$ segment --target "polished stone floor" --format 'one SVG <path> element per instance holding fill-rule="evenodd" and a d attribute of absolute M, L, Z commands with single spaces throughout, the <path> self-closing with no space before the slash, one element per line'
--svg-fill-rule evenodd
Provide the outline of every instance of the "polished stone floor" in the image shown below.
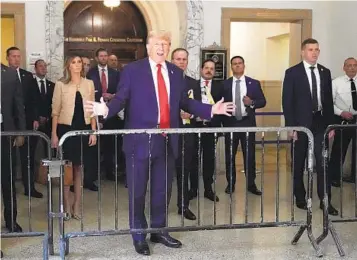
<path fill-rule="evenodd" d="M 298 229 L 297 227 L 280 227 L 274 228 L 180 232 L 171 234 L 182 241 L 183 245 L 182 249 L 170 249 L 163 246 L 150 244 L 152 257 L 142 257 L 136 254 L 132 246 L 131 236 L 127 235 L 99 237 L 70 238 L 70 253 L 67 259 L 209 259 L 316 259 L 315 253 L 305 232 L 296 246 L 291 245 L 291 241 Z M 259 151 L 257 154 L 257 184 L 259 188 L 263 182 L 264 194 L 262 198 L 245 192 L 245 178 L 242 172 L 242 160 L 237 160 L 237 181 L 236 190 L 232 198 L 224 192 L 226 185 L 225 177 L 222 172 L 218 173 L 216 181 L 216 190 L 220 200 L 216 205 L 203 197 L 202 184 L 200 200 L 196 199 L 192 200 L 190 208 L 198 215 L 199 208 L 200 223 L 186 220 L 182 224 L 182 219 L 177 213 L 176 201 L 177 197 L 175 181 L 169 212 L 169 226 L 194 225 L 228 224 L 232 213 L 232 222 L 241 224 L 246 221 L 257 223 L 263 219 L 264 222 L 281 221 L 289 221 L 291 217 L 291 175 L 286 163 L 286 156 L 283 150 L 280 154 L 279 170 L 276 165 L 276 152 L 270 151 L 265 154 L 264 168 L 261 164 Z M 101 230 L 115 230 L 115 187 L 114 182 L 102 181 L 101 202 L 102 208 L 98 208 L 98 192 L 84 190 L 84 213 L 83 222 L 72 219 L 66 223 L 65 232 L 74 232 L 81 231 L 81 223 L 84 231 L 98 230 L 98 211 L 102 212 L 100 223 Z M 41 238 L 5 238 L 1 240 L 6 259 L 41 259 L 42 253 Z M 357 223 L 335 224 L 346 252 L 344 259 L 357 259 Z M 46 199 L 32 199 L 32 229 L 41 231 L 46 230 Z M 128 198 L 126 188 L 120 183 L 118 189 L 118 216 L 117 221 L 119 230 L 128 228 Z M 18 222 L 28 231 L 28 200 L 23 194 L 23 187 L 19 181 L 18 186 L 19 213 Z M 345 183 L 342 196 L 344 203 L 343 212 L 345 217 L 354 215 L 354 207 L 353 202 L 355 185 Z M 313 234 L 317 237 L 322 233 L 322 215 L 316 193 L 314 191 L 313 216 Z M 324 255 L 324 259 L 339 259 L 338 253 L 332 238 L 329 236 L 321 245 Z M 58 252 L 58 222 L 55 221 L 55 255 L 49 259 L 59 259 Z M 295 220 L 306 220 L 306 212 L 293 207 Z M 333 188 L 333 204 L 339 209 L 339 188 Z M 58 187 L 54 185 L 54 208 L 58 209 Z M 45 186 L 36 185 L 41 191 L 46 192 Z M 277 197 L 276 184 L 279 183 L 279 192 Z M 277 200 L 279 204 L 279 210 L 275 211 Z M 263 204 L 263 214 L 260 212 Z"/>

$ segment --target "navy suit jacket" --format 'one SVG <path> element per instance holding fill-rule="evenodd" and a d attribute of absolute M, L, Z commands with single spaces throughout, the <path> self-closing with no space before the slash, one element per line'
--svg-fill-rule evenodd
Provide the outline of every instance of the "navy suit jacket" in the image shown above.
<path fill-rule="evenodd" d="M 255 111 L 257 109 L 265 107 L 266 103 L 266 100 L 259 81 L 249 77 L 245 76 L 246 85 L 247 89 L 247 95 L 255 103 L 253 107 L 249 106 L 246 106 L 247 115 L 250 121 L 252 126 L 256 126 Z M 224 102 L 233 102 L 232 92 L 233 76 L 223 82 L 223 92 Z M 237 121 L 234 116 L 230 117 L 224 116 L 222 120 L 223 122 L 223 126 L 229 127 L 233 127 L 236 125 Z"/>
<path fill-rule="evenodd" d="M 89 70 L 86 76 L 86 77 L 94 82 L 95 90 L 95 101 L 99 102 L 101 97 L 102 97 L 102 88 L 98 67 L 97 65 Z M 108 67 L 107 66 L 108 72 L 108 83 L 107 81 L 108 87 L 107 92 L 111 94 L 115 94 L 117 89 L 118 84 L 120 79 L 120 72 Z"/>
<path fill-rule="evenodd" d="M 117 92 L 113 100 L 108 103 L 109 112 L 108 118 L 113 116 L 124 108 L 126 113 L 125 129 L 153 129 L 157 128 L 158 122 L 158 102 L 156 96 L 154 81 L 148 57 L 126 65 L 121 73 L 121 77 Z M 169 99 L 170 109 L 170 128 L 179 128 L 181 119 L 180 114 L 181 109 L 205 119 L 211 119 L 211 106 L 203 104 L 194 100 L 188 98 L 186 83 L 183 75 L 183 71 L 170 62 L 166 62 L 170 83 L 170 95 Z M 138 134 L 136 135 L 124 135 L 123 142 L 123 148 L 126 153 L 130 155 L 134 153 L 136 157 L 143 158 L 148 158 L 150 148 L 152 157 L 158 156 L 165 152 L 165 147 L 162 147 L 162 142 L 156 140 L 157 136 L 152 136 L 151 142 L 151 147 L 149 147 L 149 137 L 145 134 Z M 174 157 L 177 158 L 178 154 L 178 135 L 170 135 L 169 141 Z"/>
<path fill-rule="evenodd" d="M 285 126 L 301 126 L 309 128 L 312 128 L 313 113 L 312 96 L 308 77 L 303 62 L 302 62 L 286 70 L 283 84 L 282 103 L 283 111 L 285 119 Z M 325 125 L 326 128 L 329 124 L 334 124 L 334 113 L 332 91 L 332 82 L 330 70 L 319 64 L 317 66 L 320 77 L 322 111 Z"/>

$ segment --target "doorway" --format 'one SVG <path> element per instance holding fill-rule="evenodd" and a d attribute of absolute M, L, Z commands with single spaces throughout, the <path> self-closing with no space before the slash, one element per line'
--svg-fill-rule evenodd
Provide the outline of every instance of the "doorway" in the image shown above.
<path fill-rule="evenodd" d="M 86 56 L 90 58 L 93 66 L 95 63 L 94 59 L 96 50 L 101 47 L 108 50 L 109 54 L 115 54 L 118 58 L 120 65 L 123 66 L 133 61 L 146 57 L 146 49 L 145 49 L 147 33 L 147 29 L 145 21 L 142 14 L 133 2 L 129 1 L 121 1 L 120 6 L 112 9 L 104 6 L 102 1 L 72 1 L 65 10 L 64 15 L 64 36 L 65 40 L 64 47 L 64 52 L 65 56 L 71 53 L 75 53 L 82 56 Z"/>

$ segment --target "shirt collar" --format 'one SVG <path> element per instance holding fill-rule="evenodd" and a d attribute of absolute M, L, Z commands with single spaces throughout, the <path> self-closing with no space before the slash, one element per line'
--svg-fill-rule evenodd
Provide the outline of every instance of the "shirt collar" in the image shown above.
<path fill-rule="evenodd" d="M 350 79 L 345 73 L 344 78 L 346 81 L 350 81 Z M 352 78 L 355 83 L 357 80 L 357 74 L 356 76 Z"/>
<path fill-rule="evenodd" d="M 38 83 L 39 82 L 42 80 L 45 82 L 46 82 L 46 78 L 40 79 L 42 78 L 39 78 L 36 74 L 35 77 Z"/>
<path fill-rule="evenodd" d="M 306 70 L 310 70 L 310 67 L 313 66 L 316 68 L 317 68 L 317 63 L 313 65 L 310 64 L 304 60 L 303 59 L 303 63 Z"/>
<path fill-rule="evenodd" d="M 151 69 L 152 68 L 157 69 L 157 64 L 159 63 L 157 63 L 154 61 L 149 57 L 149 61 Z M 161 64 L 161 68 L 167 71 L 167 66 L 165 61 L 161 63 L 160 64 Z"/>
<path fill-rule="evenodd" d="M 202 77 L 200 79 L 201 84 L 205 82 L 206 81 L 208 81 L 208 85 L 210 85 L 212 81 L 213 80 L 207 80 Z"/>
<path fill-rule="evenodd" d="M 245 82 L 245 75 L 242 75 L 239 79 L 234 76 L 233 77 L 233 82 L 237 81 L 235 80 L 240 80 L 240 82 Z"/>
<path fill-rule="evenodd" d="M 107 64 L 105 67 L 102 67 L 98 65 L 98 69 L 101 73 L 104 68 L 105 72 L 108 70 Z"/>

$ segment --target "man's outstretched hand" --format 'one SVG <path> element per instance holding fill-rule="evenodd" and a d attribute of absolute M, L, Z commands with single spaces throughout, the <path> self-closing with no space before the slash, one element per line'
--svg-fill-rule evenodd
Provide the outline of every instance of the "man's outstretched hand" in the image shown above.
<path fill-rule="evenodd" d="M 233 102 L 224 102 L 224 98 L 222 98 L 222 99 L 212 106 L 212 114 L 215 115 L 222 115 L 231 116 L 233 115 L 229 113 L 232 113 L 235 109 L 236 107 Z"/>
<path fill-rule="evenodd" d="M 85 105 L 84 106 L 87 112 L 92 113 L 91 117 L 98 116 L 104 116 L 104 119 L 108 114 L 108 108 L 103 98 L 103 96 L 100 100 L 100 104 L 99 102 L 90 101 L 86 101 Z"/>

